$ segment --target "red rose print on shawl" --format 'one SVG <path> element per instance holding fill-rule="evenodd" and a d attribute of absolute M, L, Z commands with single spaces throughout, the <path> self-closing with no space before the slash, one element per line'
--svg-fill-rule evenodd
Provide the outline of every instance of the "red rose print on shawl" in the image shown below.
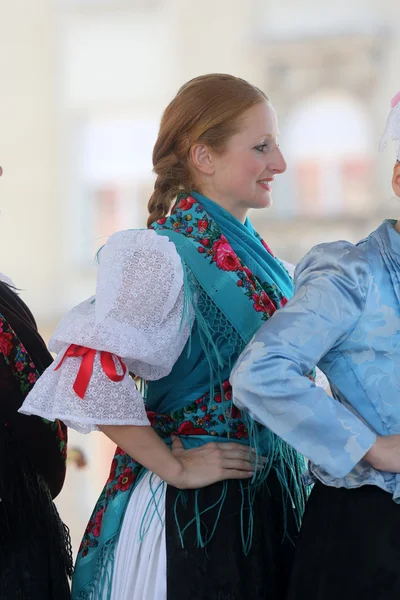
<path fill-rule="evenodd" d="M 213 245 L 212 249 L 213 257 L 213 262 L 216 262 L 218 268 L 228 271 L 234 271 L 238 270 L 241 266 L 239 261 L 235 253 L 224 235 L 221 235 L 220 239 L 216 241 Z"/>
<path fill-rule="evenodd" d="M 182 198 L 178 204 L 178 208 L 184 211 L 190 210 L 195 202 L 196 202 L 194 198 L 189 196 L 185 198 Z"/>
<path fill-rule="evenodd" d="M 204 219 L 199 219 L 197 222 L 197 226 L 199 234 L 200 233 L 205 233 L 207 230 L 209 226 L 209 224 L 208 220 Z"/>
<path fill-rule="evenodd" d="M 264 312 L 270 314 L 270 315 L 274 313 L 276 309 L 275 306 L 266 293 L 263 291 L 259 294 L 253 294 L 252 298 L 254 302 L 254 307 L 257 312 Z"/>
<path fill-rule="evenodd" d="M 0 353 L 4 354 L 5 356 L 9 355 L 13 347 L 12 340 L 12 335 L 9 333 L 4 332 L 0 334 Z"/>

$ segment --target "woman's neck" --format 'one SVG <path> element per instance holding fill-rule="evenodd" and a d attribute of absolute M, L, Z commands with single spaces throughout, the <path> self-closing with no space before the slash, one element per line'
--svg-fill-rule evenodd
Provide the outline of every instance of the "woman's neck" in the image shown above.
<path fill-rule="evenodd" d="M 247 207 L 233 203 L 230 199 L 223 196 L 214 191 L 209 191 L 205 190 L 201 192 L 198 192 L 222 208 L 229 213 L 243 224 L 245 223 L 247 217 L 248 209 Z"/>

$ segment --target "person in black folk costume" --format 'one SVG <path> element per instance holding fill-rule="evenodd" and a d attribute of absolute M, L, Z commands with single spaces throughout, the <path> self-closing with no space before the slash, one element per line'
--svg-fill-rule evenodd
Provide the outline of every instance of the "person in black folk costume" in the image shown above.
<path fill-rule="evenodd" d="M 0 274 L 0 600 L 67 600 L 70 596 L 69 578 L 72 574 L 72 560 L 68 529 L 63 524 L 52 501 L 61 491 L 65 476 L 65 462 L 67 446 L 67 428 L 59 421 L 52 423 L 38 417 L 19 414 L 18 409 L 40 375 L 53 361 L 38 331 L 33 315 L 22 300 L 8 278 Z"/>

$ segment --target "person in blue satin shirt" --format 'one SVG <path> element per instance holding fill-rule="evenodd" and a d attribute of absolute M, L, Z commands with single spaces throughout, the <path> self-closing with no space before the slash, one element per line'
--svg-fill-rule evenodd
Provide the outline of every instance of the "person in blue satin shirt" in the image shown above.
<path fill-rule="evenodd" d="M 354 600 L 399 600 L 400 593 L 400 220 L 386 220 L 365 239 L 355 245 L 342 241 L 315 246 L 300 262 L 295 271 L 295 295 L 282 310 L 260 328 L 235 365 L 231 378 L 234 402 L 236 406 L 273 431 L 309 459 L 308 481 L 315 482 L 306 510 L 290 584 L 289 600 Z M 384 139 L 400 140 L 400 92 L 393 100 Z M 333 397 L 304 376 L 316 364 L 328 377 Z M 400 149 L 394 169 L 392 183 L 395 194 L 400 197 Z"/>

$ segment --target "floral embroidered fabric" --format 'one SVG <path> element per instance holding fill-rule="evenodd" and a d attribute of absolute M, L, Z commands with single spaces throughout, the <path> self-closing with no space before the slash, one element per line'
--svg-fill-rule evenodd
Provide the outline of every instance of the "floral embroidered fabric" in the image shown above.
<path fill-rule="evenodd" d="M 22 393 L 25 397 L 33 387 L 38 378 L 39 374 L 26 349 L 2 314 L 0 312 L 0 352 L 3 356 L 7 365 L 8 365 L 19 384 Z M 45 422 L 57 438 L 59 446 L 60 453 L 64 461 L 66 460 L 67 443 L 67 428 L 64 423 L 57 419 L 51 421 L 44 418 Z"/>

